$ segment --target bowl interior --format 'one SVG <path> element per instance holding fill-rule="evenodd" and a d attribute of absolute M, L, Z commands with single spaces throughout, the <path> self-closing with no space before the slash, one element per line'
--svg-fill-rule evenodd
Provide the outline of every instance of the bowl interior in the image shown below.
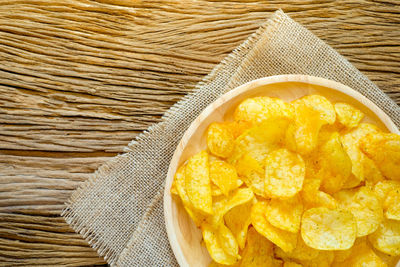
<path fill-rule="evenodd" d="M 170 165 L 167 177 L 164 198 L 164 207 L 166 226 L 171 245 L 178 262 L 182 266 L 207 266 L 211 260 L 206 249 L 201 243 L 202 238 L 201 232 L 194 224 L 186 213 L 181 203 L 172 198 L 169 191 L 173 178 L 174 174 L 179 166 L 183 163 L 192 155 L 206 148 L 205 131 L 210 123 L 219 121 L 232 120 L 232 115 L 235 108 L 240 102 L 246 98 L 257 96 L 261 96 L 278 97 L 288 102 L 306 95 L 313 94 L 319 94 L 327 97 L 330 101 L 335 102 L 342 101 L 353 105 L 358 108 L 366 115 L 363 122 L 370 122 L 376 124 L 382 129 L 394 132 L 398 132 L 398 130 L 391 120 L 378 108 L 371 102 L 357 92 L 341 84 L 323 79 L 317 78 L 314 80 L 310 78 L 304 79 L 305 76 L 300 77 L 301 82 L 287 80 L 297 80 L 294 74 L 291 79 L 277 79 L 276 81 L 269 79 L 262 79 L 254 81 L 237 88 L 230 92 L 222 96 L 215 102 L 208 106 L 192 124 L 184 135 L 176 150 Z M 320 85 L 325 83 L 328 87 Z"/>

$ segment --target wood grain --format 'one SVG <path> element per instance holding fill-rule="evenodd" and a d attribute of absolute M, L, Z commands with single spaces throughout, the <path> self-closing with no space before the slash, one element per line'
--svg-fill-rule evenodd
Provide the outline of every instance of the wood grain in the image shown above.
<path fill-rule="evenodd" d="M 204 1 L 162 1 L 116 0 L 80 1 L 70 0 L 52 1 L 48 0 L 10 1 L 0 0 L 0 266 L 31 266 L 35 265 L 84 266 L 104 264 L 103 260 L 76 234 L 71 230 L 59 215 L 71 191 L 84 181 L 102 162 L 123 151 L 123 147 L 140 132 L 159 119 L 170 106 L 185 94 L 225 56 L 265 21 L 274 10 L 281 8 L 345 56 L 398 103 L 400 103 L 400 5 L 396 0 L 326 1 Z"/>

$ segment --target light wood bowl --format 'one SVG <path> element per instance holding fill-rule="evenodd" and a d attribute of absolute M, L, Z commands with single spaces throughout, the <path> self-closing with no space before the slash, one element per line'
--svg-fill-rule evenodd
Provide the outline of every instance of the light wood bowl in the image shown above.
<path fill-rule="evenodd" d="M 192 123 L 183 136 L 172 158 L 167 175 L 164 197 L 164 213 L 167 232 L 172 249 L 178 262 L 182 267 L 191 266 L 205 267 L 210 263 L 211 259 L 206 249 L 201 243 L 201 232 L 194 224 L 184 210 L 182 204 L 171 197 L 170 190 L 174 175 L 178 167 L 192 155 L 206 148 L 205 131 L 210 123 L 220 121 L 231 120 L 234 109 L 243 99 L 256 96 L 264 96 L 277 97 L 289 101 L 311 94 L 321 94 L 333 102 L 342 101 L 354 105 L 366 114 L 364 121 L 375 123 L 381 128 L 396 133 L 400 132 L 389 117 L 371 101 L 353 89 L 337 82 L 321 78 L 303 75 L 278 75 L 259 79 L 249 82 L 234 89 L 225 94 L 209 105 Z"/>

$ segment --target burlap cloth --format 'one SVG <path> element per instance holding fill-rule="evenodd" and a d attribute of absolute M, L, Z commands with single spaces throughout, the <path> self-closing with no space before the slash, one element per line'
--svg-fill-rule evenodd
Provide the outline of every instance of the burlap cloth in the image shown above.
<path fill-rule="evenodd" d="M 63 213 L 64 218 L 76 232 L 80 233 L 97 252 L 106 259 L 111 266 L 176 266 L 177 264 L 169 244 L 165 228 L 163 213 L 163 198 L 164 182 L 171 157 L 181 137 L 189 125 L 207 105 L 224 93 L 244 83 L 257 78 L 280 74 L 305 74 L 327 78 L 343 83 L 360 92 L 375 103 L 389 115 L 398 127 L 400 126 L 400 108 L 374 84 L 343 57 L 321 40 L 281 11 L 277 11 L 266 23 L 230 54 L 207 76 L 198 84 L 193 92 L 185 97 L 168 111 L 161 122 L 151 127 L 128 145 L 125 154 L 117 156 L 98 169 L 91 178 L 73 193 Z"/>

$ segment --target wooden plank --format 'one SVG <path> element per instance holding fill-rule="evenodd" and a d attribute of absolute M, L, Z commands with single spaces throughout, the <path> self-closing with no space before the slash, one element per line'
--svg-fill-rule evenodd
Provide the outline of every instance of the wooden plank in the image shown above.
<path fill-rule="evenodd" d="M 108 0 L 88 1 L 65 0 L 59 1 L 39 0 L 17 1 L 0 1 L 0 265 L 27 266 L 38 265 L 76 266 L 104 264 L 94 251 L 64 223 L 59 214 L 72 190 L 85 180 L 104 161 L 122 151 L 124 146 L 140 132 L 159 119 L 170 106 L 186 93 L 223 58 L 266 20 L 274 10 L 281 8 L 345 56 L 398 103 L 400 103 L 400 6 L 395 0 L 381 1 L 366 0 L 358 1 L 210 1 L 172 1 Z"/>

